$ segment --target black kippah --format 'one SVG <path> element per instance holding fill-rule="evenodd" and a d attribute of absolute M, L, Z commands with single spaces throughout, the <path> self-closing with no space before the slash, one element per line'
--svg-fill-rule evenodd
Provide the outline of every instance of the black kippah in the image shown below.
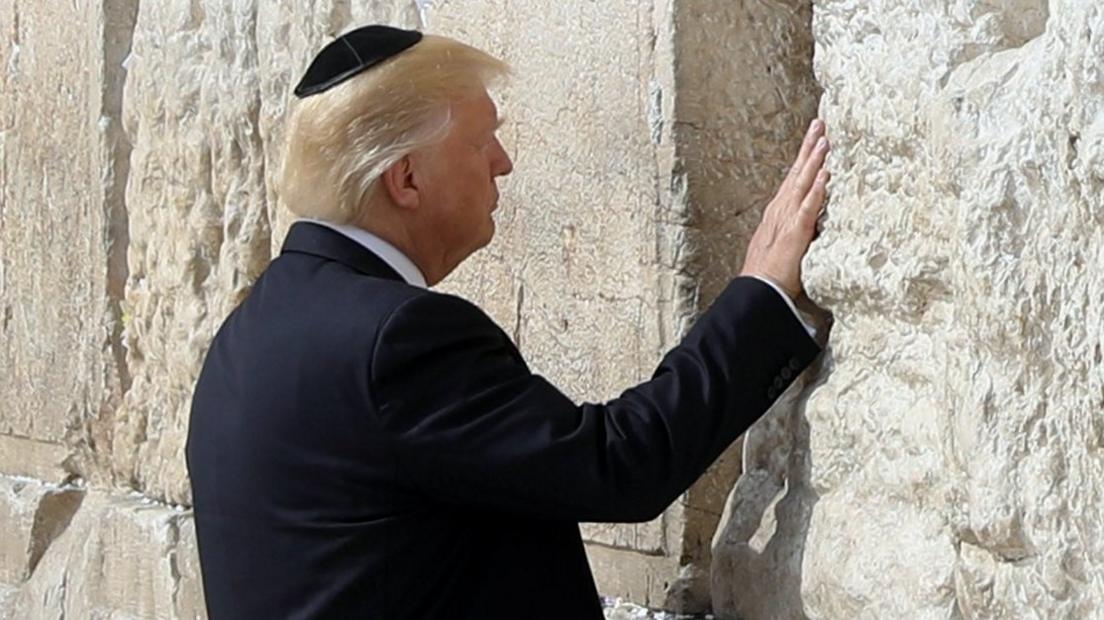
<path fill-rule="evenodd" d="M 353 77 L 363 71 L 413 46 L 422 39 L 422 33 L 379 25 L 371 25 L 348 32 L 327 45 L 314 59 L 294 92 L 296 96 L 302 98 L 325 91 Z"/>

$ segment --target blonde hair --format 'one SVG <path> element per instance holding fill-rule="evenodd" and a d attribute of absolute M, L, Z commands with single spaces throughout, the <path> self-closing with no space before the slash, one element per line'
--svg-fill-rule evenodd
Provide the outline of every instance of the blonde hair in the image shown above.
<path fill-rule="evenodd" d="M 300 100 L 289 115 L 277 193 L 294 214 L 345 224 L 356 218 L 378 189 L 380 175 L 408 154 L 445 138 L 451 126 L 450 104 L 484 92 L 497 80 L 510 75 L 508 64 L 476 48 L 445 37 L 426 35 L 418 44 L 329 90 Z"/>

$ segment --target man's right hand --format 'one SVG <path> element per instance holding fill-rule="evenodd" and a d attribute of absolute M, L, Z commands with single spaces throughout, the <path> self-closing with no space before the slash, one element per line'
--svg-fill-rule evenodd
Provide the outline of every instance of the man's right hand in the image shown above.
<path fill-rule="evenodd" d="M 796 301 L 804 292 L 801 276 L 801 263 L 816 233 L 816 223 L 825 205 L 827 184 L 831 176 L 824 166 L 830 146 L 825 134 L 825 123 L 817 118 L 809 128 L 797 158 L 775 196 L 764 211 L 762 220 L 752 237 L 740 275 L 764 277 L 775 283 Z"/>

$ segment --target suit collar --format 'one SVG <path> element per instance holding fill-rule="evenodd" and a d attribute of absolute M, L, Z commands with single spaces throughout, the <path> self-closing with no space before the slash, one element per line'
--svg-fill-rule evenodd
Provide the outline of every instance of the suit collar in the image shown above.
<path fill-rule="evenodd" d="M 427 282 L 417 265 L 395 246 L 383 238 L 369 231 L 353 225 L 336 224 L 322 220 L 309 218 L 302 218 L 298 221 L 304 221 L 316 223 L 336 231 L 356 242 L 367 249 L 385 262 L 409 284 L 423 288 L 428 288 Z"/>
<path fill-rule="evenodd" d="M 314 222 L 298 221 L 291 226 L 282 247 L 281 254 L 290 252 L 308 254 L 339 262 L 367 275 L 404 282 L 404 278 L 381 258 L 360 244 L 339 232 Z"/>

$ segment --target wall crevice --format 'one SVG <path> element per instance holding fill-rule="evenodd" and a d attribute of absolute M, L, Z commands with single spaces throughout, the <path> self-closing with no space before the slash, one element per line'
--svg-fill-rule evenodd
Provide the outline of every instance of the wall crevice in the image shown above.
<path fill-rule="evenodd" d="M 696 285 L 696 312 L 703 312 L 741 268 L 751 236 L 798 151 L 808 125 L 817 114 L 821 91 L 813 67 L 812 2 L 805 0 L 720 4 L 699 0 L 674 5 L 676 31 L 675 104 L 668 116 L 675 145 L 677 166 L 685 171 L 688 212 L 684 242 L 689 263 L 683 268 Z M 685 495 L 685 531 L 676 549 L 685 569 L 670 591 L 695 591 L 696 597 L 673 598 L 670 610 L 699 613 L 712 607 L 718 614 L 742 615 L 755 609 L 755 598 L 777 601 L 798 598 L 792 584 L 800 581 L 800 568 L 783 567 L 784 576 L 761 569 L 768 561 L 713 541 L 731 541 L 749 523 L 733 524 L 725 497 L 743 504 L 739 519 L 755 524 L 771 520 L 769 498 L 740 496 L 752 488 L 738 483 L 749 451 L 757 455 L 775 454 L 768 463 L 753 457 L 754 466 L 782 488 L 791 468 L 783 454 L 801 454 L 797 403 L 790 398 L 778 404 L 728 449 Z M 787 495 L 783 506 L 787 507 L 786 526 L 795 527 L 803 516 L 804 496 Z"/>
<path fill-rule="evenodd" d="M 131 52 L 139 6 L 138 0 L 105 0 L 103 7 L 104 33 L 103 50 L 104 84 L 102 101 L 105 149 L 107 155 L 104 202 L 106 212 L 108 252 L 107 257 L 107 281 L 109 310 L 112 323 L 109 345 L 115 364 L 115 370 L 122 394 L 129 390 L 132 380 L 128 365 L 124 335 L 127 319 L 125 308 L 126 285 L 129 278 L 128 254 L 129 250 L 129 212 L 127 200 L 127 189 L 131 170 L 130 161 L 132 141 L 123 124 L 124 93 L 127 77 L 126 61 Z"/>

